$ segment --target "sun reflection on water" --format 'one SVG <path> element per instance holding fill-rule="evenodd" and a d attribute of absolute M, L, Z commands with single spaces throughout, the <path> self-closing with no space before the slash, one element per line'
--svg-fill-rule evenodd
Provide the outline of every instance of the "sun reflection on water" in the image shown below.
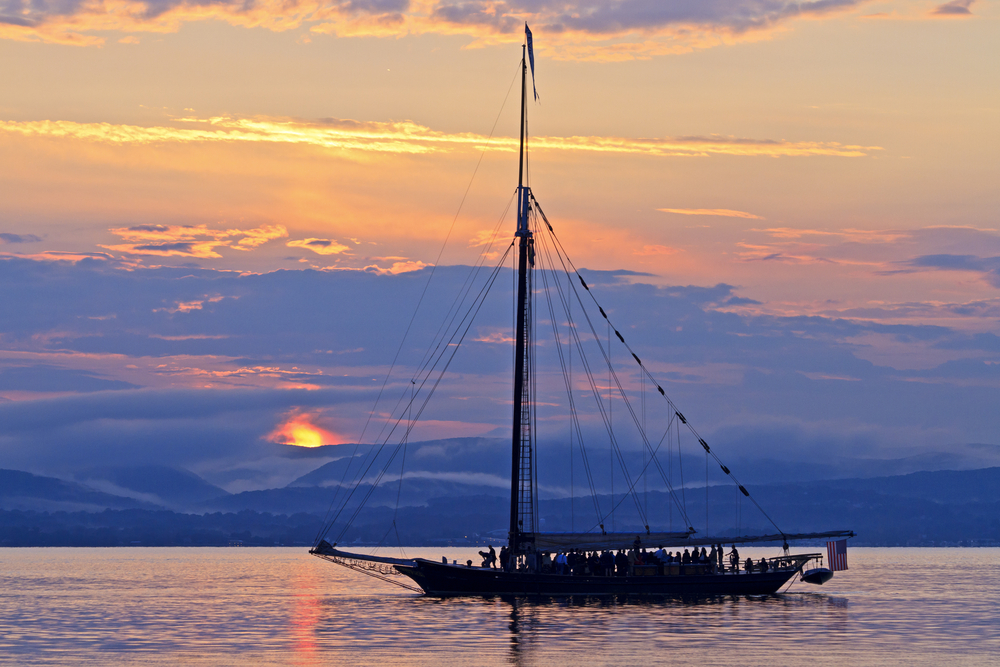
<path fill-rule="evenodd" d="M 1000 600 L 990 593 L 1000 585 L 1000 549 L 854 549 L 850 569 L 820 588 L 796 583 L 786 595 L 735 596 L 693 600 L 470 598 L 439 599 L 419 596 L 308 556 L 304 548 L 202 549 L 0 549 L 0 664 L 36 664 L 71 661 L 77 664 L 135 663 L 152 664 L 368 665 L 567 664 L 661 664 L 665 661 L 706 665 L 736 664 L 765 667 L 775 664 L 854 665 L 911 664 L 989 664 L 1000 652 Z M 441 549 L 407 549 L 408 555 L 440 559 Z M 447 555 L 458 559 L 475 553 L 454 548 Z"/>

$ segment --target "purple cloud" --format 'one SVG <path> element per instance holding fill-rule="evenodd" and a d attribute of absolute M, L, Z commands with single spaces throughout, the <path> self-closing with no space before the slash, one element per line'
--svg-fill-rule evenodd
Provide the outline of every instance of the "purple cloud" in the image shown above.
<path fill-rule="evenodd" d="M 972 15 L 970 7 L 976 0 L 953 0 L 938 6 L 931 12 L 932 15 L 943 16 L 967 16 Z"/>
<path fill-rule="evenodd" d="M 983 274 L 987 281 L 995 287 L 1000 287 L 1000 256 L 994 257 L 980 257 L 972 255 L 944 254 L 934 254 L 917 257 L 904 263 L 914 270 L 926 269 L 937 270 L 964 271 L 974 272 Z"/>
<path fill-rule="evenodd" d="M 607 34 L 625 31 L 654 29 L 690 25 L 724 28 L 739 32 L 766 27 L 796 16 L 818 15 L 858 5 L 864 0 L 819 0 L 800 2 L 773 0 L 676 0 L 669 2 L 658 0 L 626 0 L 619 2 L 580 1 L 576 2 L 533 1 L 491 2 L 475 0 L 468 2 L 440 2 L 434 10 L 435 18 L 461 25 L 488 25 L 498 32 L 510 32 L 521 29 L 521 16 L 533 16 L 541 32 L 562 32 L 568 29 L 597 34 Z"/>
<path fill-rule="evenodd" d="M 34 234 L 24 234 L 0 233 L 0 242 L 10 244 L 30 243 L 41 242 L 41 238 Z"/>

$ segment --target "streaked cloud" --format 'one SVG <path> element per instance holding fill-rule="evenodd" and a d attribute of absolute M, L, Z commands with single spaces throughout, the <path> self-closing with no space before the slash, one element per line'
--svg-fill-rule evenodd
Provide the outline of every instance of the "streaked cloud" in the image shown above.
<path fill-rule="evenodd" d="M 215 117 L 206 119 L 188 118 L 178 120 L 176 126 L 144 126 L 64 121 L 0 121 L 0 131 L 30 137 L 47 137 L 105 142 L 115 144 L 158 144 L 176 142 L 256 142 L 304 145 L 346 153 L 364 152 L 410 154 L 484 149 L 514 151 L 518 149 L 518 139 L 514 137 L 489 138 L 475 133 L 444 133 L 409 121 L 383 122 L 328 119 L 313 123 L 287 119 Z M 635 138 L 584 136 L 532 138 L 532 150 L 646 155 L 654 157 L 703 157 L 715 155 L 758 157 L 801 157 L 814 156 L 861 157 L 882 149 L 877 146 L 848 145 L 835 142 L 790 141 L 711 135 L 658 138 Z M 685 209 L 670 209 L 677 213 Z M 734 212 L 742 217 L 750 215 Z"/>
<path fill-rule="evenodd" d="M 112 233 L 122 238 L 126 243 L 100 246 L 112 251 L 136 255 L 193 257 L 205 259 L 222 257 L 215 249 L 221 247 L 244 251 L 249 251 L 271 240 L 288 236 L 286 228 L 281 225 L 267 225 L 251 229 L 211 229 L 205 224 L 192 226 L 152 224 L 110 229 Z"/>
<path fill-rule="evenodd" d="M 675 208 L 662 208 L 657 210 L 663 212 L 685 215 L 697 215 L 710 216 L 731 217 L 751 219 L 764 220 L 765 218 L 754 214 L 742 211 L 726 209 L 697 209 Z"/>
<path fill-rule="evenodd" d="M 678 249 L 661 245 L 645 245 L 639 250 L 634 251 L 634 255 L 646 256 L 671 255 L 680 252 Z"/>
<path fill-rule="evenodd" d="M 0 243 L 9 244 L 17 244 L 42 242 L 41 238 L 34 234 L 24 234 L 0 233 Z"/>
<path fill-rule="evenodd" d="M 968 272 L 980 274 L 994 287 L 1000 287 L 1000 256 L 984 257 L 968 254 L 932 254 L 919 256 L 902 263 L 904 268 L 886 271 L 886 274 L 906 272 L 916 272 L 930 270 Z"/>
<path fill-rule="evenodd" d="M 766 233 L 775 238 L 784 239 L 800 239 L 812 236 L 825 237 L 833 237 L 846 241 L 858 243 L 889 243 L 912 237 L 912 232 L 897 230 L 859 230 L 855 229 L 835 230 L 825 230 L 782 228 L 768 228 L 766 229 L 754 229 L 750 231 Z"/>
<path fill-rule="evenodd" d="M 89 392 L 132 389 L 138 389 L 137 385 L 117 379 L 108 379 L 103 374 L 76 369 L 62 368 L 46 364 L 36 364 L 25 366 L 14 366 L 0 367 L 0 391 L 55 392 Z"/>
<path fill-rule="evenodd" d="M 55 251 L 43 251 L 41 252 L 28 254 L 12 253 L 0 253 L 0 256 L 16 257 L 36 260 L 77 262 L 83 260 L 107 261 L 114 259 L 109 253 L 91 252 Z"/>

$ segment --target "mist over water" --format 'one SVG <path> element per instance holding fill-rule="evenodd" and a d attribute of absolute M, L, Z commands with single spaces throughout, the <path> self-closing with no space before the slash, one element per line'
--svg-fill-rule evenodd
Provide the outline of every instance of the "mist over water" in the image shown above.
<path fill-rule="evenodd" d="M 914 664 L 959 665 L 996 664 L 1000 657 L 1000 549 L 850 549 L 850 571 L 838 573 L 825 587 L 794 583 L 787 593 L 766 597 L 726 597 L 697 601 L 663 600 L 426 598 L 308 556 L 304 548 L 112 548 L 104 549 L 0 549 L 0 664 L 347 664 L 464 665 L 473 664 L 578 665 L 683 663 L 687 665 Z M 407 549 L 409 557 L 475 559 L 475 549 Z M 745 549 L 753 557 L 776 555 L 777 548 Z"/>

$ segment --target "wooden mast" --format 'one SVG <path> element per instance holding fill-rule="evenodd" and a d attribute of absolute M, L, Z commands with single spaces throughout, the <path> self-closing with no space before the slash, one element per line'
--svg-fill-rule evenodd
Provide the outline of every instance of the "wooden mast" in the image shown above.
<path fill-rule="evenodd" d="M 524 156 L 526 101 L 526 44 L 522 49 L 522 72 L 518 185 L 518 221 L 516 234 L 518 247 L 517 308 L 516 314 L 515 351 L 512 434 L 511 500 L 509 542 L 512 564 L 516 562 L 516 556 L 523 551 L 523 535 L 526 527 L 522 525 L 523 490 L 527 481 L 529 497 L 532 491 L 532 484 L 530 467 L 525 471 L 529 477 L 526 481 L 522 476 L 523 450 L 526 437 L 530 448 L 531 431 L 530 416 L 530 360 L 528 348 L 530 341 L 528 329 L 530 325 L 530 297 L 528 283 L 528 264 L 531 233 L 528 227 L 529 189 L 524 184 Z"/>

